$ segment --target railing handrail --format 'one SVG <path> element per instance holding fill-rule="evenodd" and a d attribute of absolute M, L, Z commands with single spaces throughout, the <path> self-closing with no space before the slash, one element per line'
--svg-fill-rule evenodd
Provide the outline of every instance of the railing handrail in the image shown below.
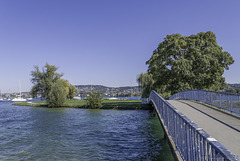
<path fill-rule="evenodd" d="M 194 100 L 206 103 L 212 105 L 210 106 L 215 106 L 232 113 L 235 114 L 240 115 L 240 94 L 236 94 L 223 92 L 210 91 L 202 90 L 190 90 L 186 91 L 183 91 L 175 94 L 168 98 L 171 99 L 187 99 Z"/>
<path fill-rule="evenodd" d="M 240 96 L 240 94 L 236 93 L 232 93 L 219 91 L 215 91 L 203 90 L 196 89 L 192 90 L 188 90 L 184 91 L 181 92 L 192 91 L 201 91 L 213 93 L 225 94 L 230 95 Z M 180 91 L 179 93 L 181 93 Z M 174 93 L 174 95 L 175 95 L 175 94 Z"/>
<path fill-rule="evenodd" d="M 200 159 L 207 160 L 222 160 L 220 159 L 229 160 L 240 160 L 236 156 L 229 151 L 222 145 L 189 119 L 183 114 L 170 104 L 163 99 L 157 92 L 151 91 L 149 98 L 150 101 L 154 103 L 157 107 L 154 108 L 158 111 L 159 116 L 163 121 L 164 126 L 166 126 L 168 130 L 169 134 L 172 138 L 183 160 L 202 160 Z"/>

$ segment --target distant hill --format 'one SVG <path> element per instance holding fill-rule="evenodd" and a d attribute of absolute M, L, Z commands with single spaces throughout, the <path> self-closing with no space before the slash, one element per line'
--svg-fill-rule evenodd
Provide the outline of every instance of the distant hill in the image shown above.
<path fill-rule="evenodd" d="M 91 91 L 92 90 L 97 91 L 95 90 L 100 90 L 102 92 L 106 95 L 111 96 L 126 96 L 130 94 L 136 95 L 140 95 L 141 93 L 141 88 L 140 90 L 139 86 L 132 86 L 116 87 L 109 87 L 101 85 L 76 85 L 74 86 L 78 89 L 78 93 L 90 93 Z"/>
<path fill-rule="evenodd" d="M 233 84 L 228 84 L 229 88 L 240 88 L 240 83 L 235 83 Z"/>

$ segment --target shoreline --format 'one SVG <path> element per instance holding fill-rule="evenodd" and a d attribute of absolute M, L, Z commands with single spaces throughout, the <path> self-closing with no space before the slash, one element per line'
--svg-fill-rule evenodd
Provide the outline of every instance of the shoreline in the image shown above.
<path fill-rule="evenodd" d="M 58 107 L 54 107 L 57 108 L 71 108 L 88 109 L 101 109 L 118 110 L 151 110 L 153 109 L 151 105 L 150 104 L 134 103 L 115 102 L 114 102 L 110 103 L 102 103 L 102 107 L 98 108 L 92 108 L 85 106 L 87 105 L 81 104 L 71 105 L 66 103 L 65 105 Z M 19 103 L 15 103 L 12 105 L 17 106 L 24 106 L 37 107 L 50 108 L 52 107 L 48 107 L 46 103 L 39 103 L 31 102 L 33 103 L 26 102 L 23 102 Z"/>
<path fill-rule="evenodd" d="M 115 105 L 111 106 L 105 106 L 103 105 L 102 107 L 98 108 L 90 108 L 85 106 L 81 106 L 77 108 L 84 109 L 100 109 L 115 110 L 151 110 L 153 109 L 151 105 L 145 104 L 140 105 L 142 106 L 130 106 L 126 105 L 122 106 L 113 106 Z"/>

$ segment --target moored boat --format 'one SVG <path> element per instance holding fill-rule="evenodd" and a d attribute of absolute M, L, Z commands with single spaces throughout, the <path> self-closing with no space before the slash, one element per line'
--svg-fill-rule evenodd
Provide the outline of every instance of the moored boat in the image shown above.
<path fill-rule="evenodd" d="M 26 102 L 28 100 L 21 97 L 17 97 L 19 98 L 15 98 L 10 101 L 15 102 Z"/>

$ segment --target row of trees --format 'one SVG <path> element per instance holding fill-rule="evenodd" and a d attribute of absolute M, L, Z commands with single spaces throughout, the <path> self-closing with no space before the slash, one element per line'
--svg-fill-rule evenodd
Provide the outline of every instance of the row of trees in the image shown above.
<path fill-rule="evenodd" d="M 69 81 L 61 78 L 63 75 L 56 72 L 58 68 L 56 66 L 47 64 L 42 68 L 42 71 L 40 71 L 39 66 L 34 66 L 35 70 L 31 72 L 32 78 L 31 80 L 34 85 L 31 90 L 31 95 L 36 98 L 39 93 L 43 99 L 44 98 L 45 98 L 47 102 L 49 107 L 59 107 L 63 105 L 67 98 L 68 99 L 72 100 L 77 91 L 77 88 L 69 83 Z M 91 95 L 87 97 L 86 102 L 86 106 L 90 108 L 98 108 L 102 107 L 102 93 L 99 91 L 91 91 Z"/>
<path fill-rule="evenodd" d="M 77 91 L 76 87 L 70 84 L 69 81 L 61 78 L 63 75 L 56 72 L 58 68 L 56 66 L 47 64 L 42 68 L 42 71 L 40 71 L 39 66 L 34 66 L 35 70 L 31 72 L 32 79 L 31 80 L 34 85 L 32 88 L 31 93 L 32 96 L 35 97 L 40 93 L 41 97 L 45 98 L 48 103 L 49 108 L 50 107 L 55 107 L 62 106 L 66 99 L 73 99 Z"/>
<path fill-rule="evenodd" d="M 199 89 L 218 91 L 228 86 L 225 82 L 225 78 L 223 76 L 224 70 L 228 70 L 230 65 L 234 63 L 233 59 L 229 53 L 225 51 L 217 44 L 216 37 L 214 33 L 210 31 L 206 32 L 201 32 L 196 35 L 184 36 L 179 35 L 181 34 L 174 34 L 166 36 L 165 40 L 159 44 L 157 48 L 153 53 L 152 57 L 145 63 L 148 65 L 148 69 L 146 73 L 142 73 L 138 76 L 137 80 L 139 84 L 143 90 L 143 97 L 148 97 L 151 90 L 156 90 L 160 95 L 164 97 L 168 97 L 178 92 L 186 90 Z"/>

